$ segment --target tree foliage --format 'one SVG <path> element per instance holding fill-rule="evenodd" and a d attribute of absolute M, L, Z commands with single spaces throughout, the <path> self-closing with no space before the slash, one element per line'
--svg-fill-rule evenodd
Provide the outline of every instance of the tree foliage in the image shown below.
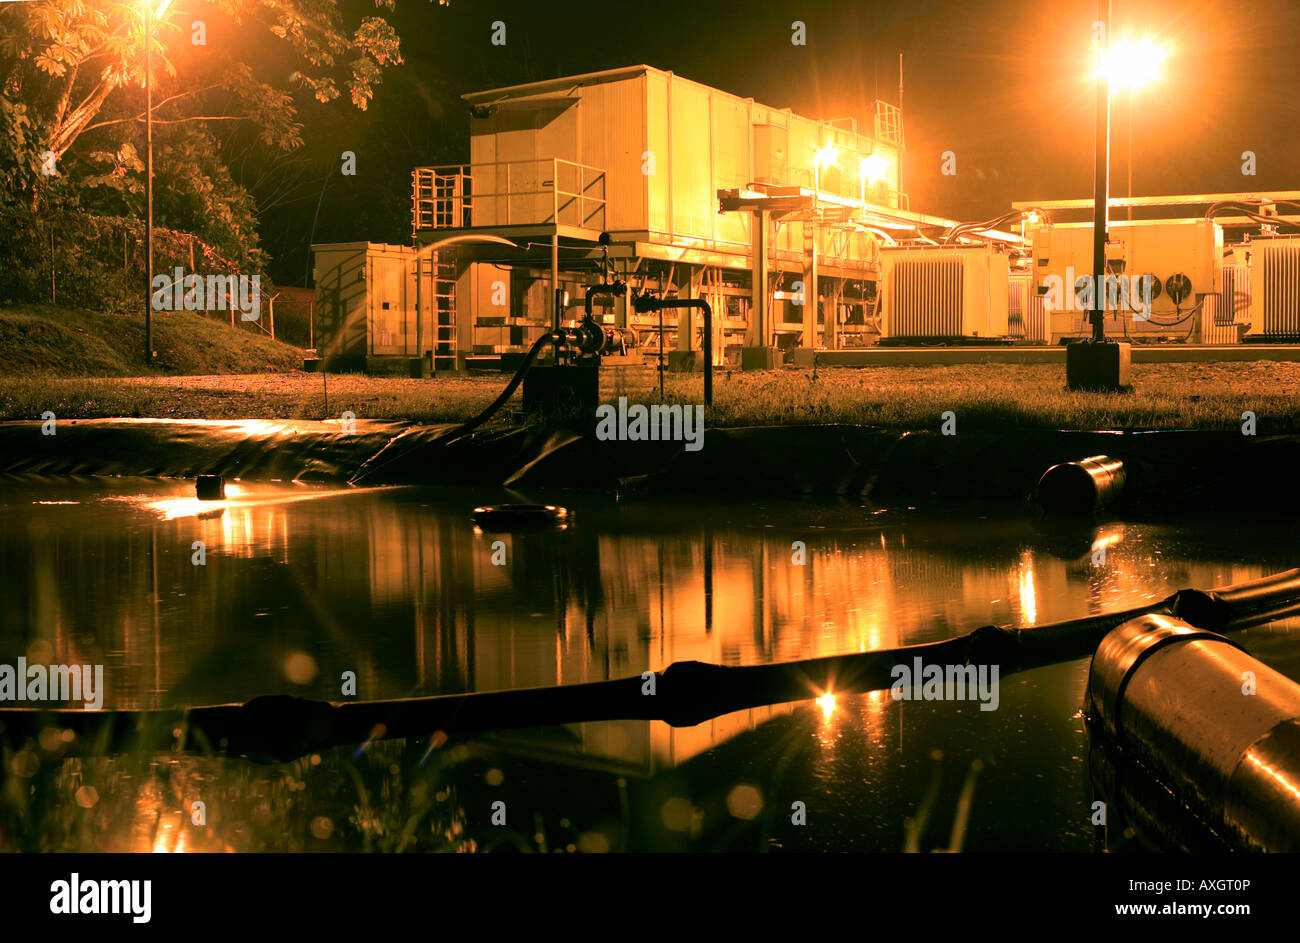
<path fill-rule="evenodd" d="M 258 270 L 264 261 L 258 248 L 256 205 L 223 164 L 221 136 L 237 127 L 253 129 L 267 156 L 292 151 L 303 143 L 295 98 L 306 95 L 323 104 L 344 99 L 363 111 L 371 101 L 385 69 L 402 62 L 398 35 L 382 16 L 345 17 L 338 0 L 174 0 L 151 28 L 154 142 L 155 218 L 159 226 L 190 232 L 245 270 Z M 78 213 L 121 219 L 144 216 L 145 10 L 142 0 L 37 0 L 0 6 L 0 211 L 22 209 L 28 216 L 43 218 Z M 377 0 L 376 7 L 392 9 L 393 0 Z"/>

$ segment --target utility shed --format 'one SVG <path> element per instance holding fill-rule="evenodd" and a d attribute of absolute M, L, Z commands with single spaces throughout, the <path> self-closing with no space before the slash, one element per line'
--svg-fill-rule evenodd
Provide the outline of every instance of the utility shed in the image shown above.
<path fill-rule="evenodd" d="M 312 245 L 316 294 L 315 310 L 317 346 L 326 367 L 333 370 L 362 370 L 384 366 L 377 360 L 392 359 L 394 368 L 405 367 L 400 358 L 416 357 L 414 251 L 411 247 L 365 242 Z"/>

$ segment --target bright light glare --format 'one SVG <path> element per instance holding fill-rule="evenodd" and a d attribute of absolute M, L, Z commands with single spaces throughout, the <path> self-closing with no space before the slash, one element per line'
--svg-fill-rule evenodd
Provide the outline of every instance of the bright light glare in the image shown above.
<path fill-rule="evenodd" d="M 861 159 L 859 171 L 863 179 L 869 182 L 877 182 L 885 179 L 889 164 L 887 158 L 879 154 L 873 154 Z"/>
<path fill-rule="evenodd" d="M 829 718 L 835 710 L 836 706 L 836 696 L 832 693 L 827 693 L 817 698 L 817 702 L 822 709 L 824 717 Z"/>
<path fill-rule="evenodd" d="M 1099 67 L 1095 77 L 1105 76 L 1112 88 L 1136 90 L 1161 78 L 1161 66 L 1172 52 L 1167 44 L 1159 44 L 1148 37 L 1137 41 L 1122 39 L 1103 50 Z"/>
<path fill-rule="evenodd" d="M 838 156 L 838 148 L 830 144 L 815 149 L 815 158 L 818 165 L 823 167 L 836 164 Z"/>

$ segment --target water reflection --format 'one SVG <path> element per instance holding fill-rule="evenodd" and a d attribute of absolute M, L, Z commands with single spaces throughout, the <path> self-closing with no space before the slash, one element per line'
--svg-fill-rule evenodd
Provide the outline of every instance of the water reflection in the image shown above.
<path fill-rule="evenodd" d="M 565 532 L 476 533 L 468 512 L 503 495 L 387 489 L 342 492 L 299 485 L 249 485 L 218 506 L 192 500 L 188 482 L 28 482 L 10 483 L 2 503 L 9 526 L 0 540 L 0 660 L 105 664 L 106 707 L 225 703 L 276 692 L 341 700 L 344 672 L 354 672 L 361 699 L 561 684 L 625 677 L 689 658 L 733 666 L 868 650 L 951 637 L 986 623 L 1037 625 L 1140 604 L 1183 588 L 1247 580 L 1290 565 L 1289 534 L 1281 523 L 1260 521 L 1248 549 L 1239 539 L 1241 522 L 1207 523 L 1194 534 L 1173 526 L 1112 522 L 1080 528 L 1041 522 L 884 512 L 848 505 L 689 505 L 566 496 L 575 524 Z M 422 805 L 419 796 L 461 795 L 460 811 L 411 839 L 420 847 L 467 847 L 480 840 L 490 796 L 503 795 L 570 829 L 544 830 L 547 847 L 733 847 L 738 840 L 785 848 L 835 847 L 849 835 L 891 851 L 905 840 L 901 823 L 931 786 L 930 749 L 942 749 L 944 776 L 932 815 L 955 810 L 973 762 L 983 763 L 965 847 L 1075 847 L 1088 833 L 1061 823 L 1088 794 L 1078 719 L 1086 664 L 1074 662 L 1008 679 L 995 717 L 967 705 L 899 704 L 881 692 L 753 709 L 685 729 L 631 720 L 512 731 L 430 752 L 427 744 L 372 744 L 359 758 L 348 750 L 272 768 L 202 757 L 60 758 L 57 741 L 3 757 L 5 766 L 41 783 L 58 815 L 40 826 L 56 846 L 176 850 L 376 847 L 451 798 Z M 820 825 L 793 834 L 783 828 L 794 800 L 821 805 Z M 194 827 L 192 802 L 204 800 L 221 827 Z M 535 849 L 533 825 L 524 823 L 508 842 Z M 98 839 L 89 822 L 121 821 Z M 924 848 L 950 840 L 925 833 Z"/>

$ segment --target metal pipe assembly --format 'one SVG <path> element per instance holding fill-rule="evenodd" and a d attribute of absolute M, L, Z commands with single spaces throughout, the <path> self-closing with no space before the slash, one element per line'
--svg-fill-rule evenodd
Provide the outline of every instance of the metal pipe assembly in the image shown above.
<path fill-rule="evenodd" d="M 1089 674 L 1090 713 L 1126 760 L 1132 760 L 1164 785 L 1194 815 L 1209 826 L 1227 846 L 1240 850 L 1300 851 L 1300 685 L 1254 658 L 1229 639 L 1168 615 L 1146 614 L 1126 622 L 1107 634 L 1093 657 Z"/>
<path fill-rule="evenodd" d="M 1049 513 L 1078 515 L 1091 513 L 1108 505 L 1120 495 L 1126 482 L 1126 472 L 1122 461 L 1105 455 L 1096 455 L 1073 462 L 1055 465 L 1048 469 L 1039 480 L 1036 491 L 1037 502 Z"/>
<path fill-rule="evenodd" d="M 662 299 L 647 295 L 638 295 L 634 300 L 634 309 L 639 313 L 651 313 L 669 309 L 696 309 L 702 311 L 704 320 L 703 344 L 704 362 L 704 403 L 708 406 L 712 406 L 712 372 L 713 368 L 712 345 L 712 308 L 705 299 Z"/>

